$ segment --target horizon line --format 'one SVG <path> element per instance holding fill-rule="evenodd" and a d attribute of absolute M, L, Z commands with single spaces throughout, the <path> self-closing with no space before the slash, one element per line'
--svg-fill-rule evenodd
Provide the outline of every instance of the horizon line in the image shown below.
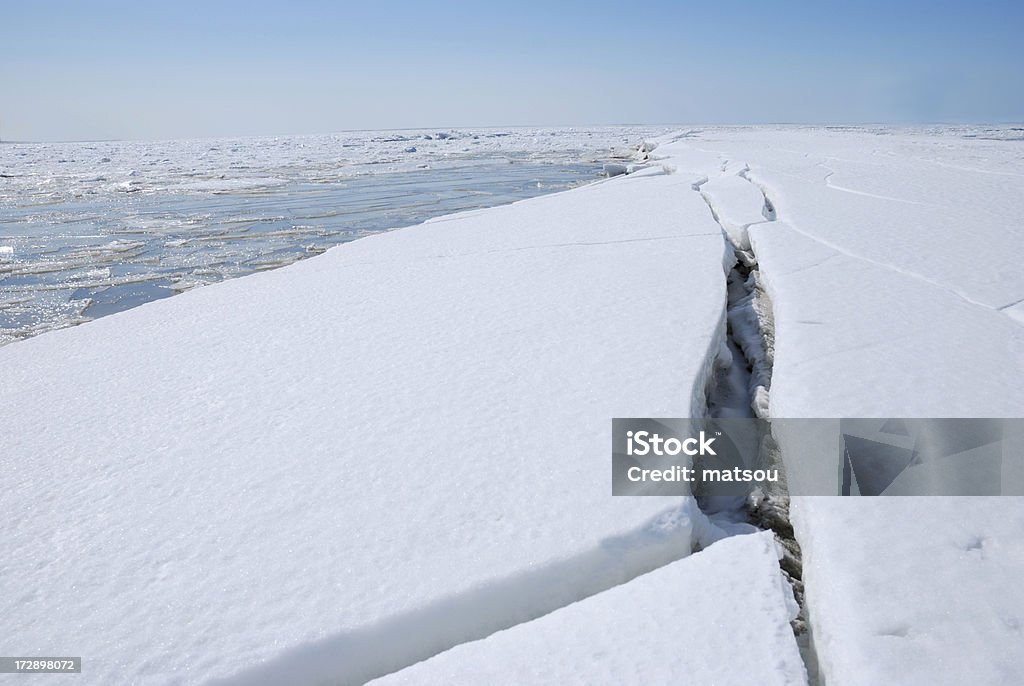
<path fill-rule="evenodd" d="M 587 124 L 567 124 L 461 125 L 339 129 L 331 131 L 296 133 L 234 134 L 137 138 L 4 139 L 0 136 L 0 144 L 100 143 L 129 142 L 159 142 L 211 140 L 235 138 L 266 138 L 326 136 L 349 133 L 424 131 L 454 131 L 460 129 L 493 130 L 534 128 L 539 129 L 586 129 L 640 127 L 717 127 L 721 128 L 742 127 L 798 126 L 809 127 L 858 127 L 879 126 L 902 127 L 935 126 L 1024 126 L 1024 118 L 1017 120 L 975 120 L 869 121 L 780 121 L 758 122 L 694 122 Z"/>

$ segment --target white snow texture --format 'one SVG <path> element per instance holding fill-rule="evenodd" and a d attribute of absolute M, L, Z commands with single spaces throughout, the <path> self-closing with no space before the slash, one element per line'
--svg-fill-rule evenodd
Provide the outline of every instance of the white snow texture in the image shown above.
<path fill-rule="evenodd" d="M 360 683 L 392 673 L 383 683 L 804 683 L 788 621 L 794 614 L 767 534 L 729 538 L 686 498 L 610 497 L 610 418 L 702 415 L 706 388 L 725 343 L 726 275 L 737 248 L 755 261 L 775 320 L 771 391 L 757 400 L 769 417 L 1024 416 L 1024 284 L 1018 262 L 1024 248 L 1024 158 L 1002 130 L 773 127 L 729 127 L 678 132 L 640 147 L 646 165 L 582 188 L 364 238 L 281 269 L 213 285 L 0 348 L 4 555 L 0 565 L 0 634 L 10 655 L 82 655 L 81 684 L 237 684 Z M 1024 498 L 817 498 L 793 498 L 793 522 L 803 550 L 807 605 L 821 675 L 829 686 L 1024 684 Z M 785 461 L 791 484 L 814 465 L 791 457 Z M 808 449 L 781 435 L 782 452 Z"/>

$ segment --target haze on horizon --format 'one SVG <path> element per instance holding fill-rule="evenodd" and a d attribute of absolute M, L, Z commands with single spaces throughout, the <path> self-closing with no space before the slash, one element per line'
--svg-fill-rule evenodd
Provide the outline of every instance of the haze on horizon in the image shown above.
<path fill-rule="evenodd" d="M 644 0 L 630 5 L 603 1 L 418 3 L 414 0 L 382 0 L 372 3 L 289 2 L 143 3 L 110 0 L 36 3 L 20 0 L 5 4 L 0 32 L 5 57 L 0 62 L 0 138 L 7 140 L 142 139 L 316 133 L 357 129 L 478 126 L 703 123 L 1018 122 L 1024 120 L 1024 49 L 1018 35 L 1024 23 L 1024 4 L 1008 0 L 973 3 L 912 0 L 895 5 L 882 1 L 808 4 L 791 0 L 749 5 Z"/>

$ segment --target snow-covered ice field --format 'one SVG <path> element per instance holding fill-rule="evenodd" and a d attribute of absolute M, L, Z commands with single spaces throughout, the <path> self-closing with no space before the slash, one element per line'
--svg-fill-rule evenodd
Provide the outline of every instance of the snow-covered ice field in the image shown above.
<path fill-rule="evenodd" d="M 719 217 L 746 225 L 773 312 L 775 351 L 769 413 L 773 417 L 1015 417 L 1024 416 L 1024 331 L 1019 313 L 1024 287 L 1018 260 L 1024 248 L 1024 144 L 1019 127 L 992 130 L 804 129 L 742 128 L 703 132 L 656 149 L 680 170 L 705 171 L 710 180 L 704 186 Z M 1024 568 L 1024 499 L 1016 497 L 843 499 L 795 497 L 792 516 L 803 551 L 807 601 L 822 674 L 827 684 L 1014 684 L 1024 682 L 1024 595 L 1016 579 Z M 768 198 L 774 220 L 758 221 L 763 202 L 732 178 L 744 177 Z M 802 454 L 787 462 L 792 482 L 814 463 Z M 790 451 L 814 451 L 804 435 L 791 438 Z"/>
<path fill-rule="evenodd" d="M 794 611 L 765 534 L 720 541 L 747 528 L 710 522 L 690 498 L 610 497 L 610 418 L 700 416 L 726 337 L 726 277 L 738 246 L 754 264 L 772 314 L 771 382 L 757 409 L 769 417 L 1020 416 L 1024 413 L 1024 281 L 1016 262 L 1024 246 L 1024 143 L 1018 127 L 929 128 L 732 127 L 687 129 L 657 138 L 640 170 L 570 191 L 451 216 L 350 242 L 284 268 L 216 284 L 0 348 L 4 558 L 0 565 L 0 628 L 9 654 L 83 656 L 82 683 L 357 683 L 392 672 L 393 683 L 526 680 L 567 670 L 557 681 L 646 683 L 692 671 L 696 683 L 802 683 L 788 622 Z M 1024 683 L 1024 596 L 1017 578 L 1024 567 L 1024 498 L 846 498 L 794 498 L 793 521 L 803 551 L 807 606 L 821 676 L 828 685 Z M 785 458 L 798 442 L 779 436 L 790 479 L 799 482 L 807 461 Z"/>

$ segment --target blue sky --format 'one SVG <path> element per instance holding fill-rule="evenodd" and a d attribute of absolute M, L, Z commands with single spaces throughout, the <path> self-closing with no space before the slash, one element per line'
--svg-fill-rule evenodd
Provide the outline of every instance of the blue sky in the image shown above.
<path fill-rule="evenodd" d="M 0 138 L 26 140 L 149 138 L 325 132 L 369 128 L 657 123 L 1024 121 L 1024 2 L 825 2 L 547 1 L 437 3 L 391 0 L 355 3 L 294 0 L 290 2 L 42 2 L 9 0 L 0 5 Z"/>

